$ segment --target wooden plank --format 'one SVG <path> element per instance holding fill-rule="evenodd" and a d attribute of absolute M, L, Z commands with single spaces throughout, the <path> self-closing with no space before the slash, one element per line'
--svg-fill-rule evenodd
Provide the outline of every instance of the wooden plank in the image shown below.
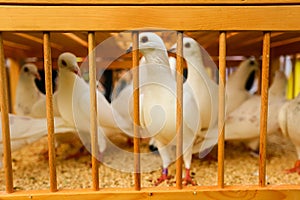
<path fill-rule="evenodd" d="M 3 36 L 1 31 L 0 33 L 0 104 L 2 128 L 2 132 L 3 154 L 3 160 L 5 176 L 6 192 L 9 193 L 13 192 L 13 176 L 12 169 L 11 150 L 10 135 L 9 120 L 8 111 L 9 113 L 8 94 L 7 75 L 6 71 L 4 54 L 3 41 Z"/>
<path fill-rule="evenodd" d="M 30 199 L 51 200 L 61 199 L 68 200 L 78 200 L 85 199 L 89 200 L 108 199 L 118 199 L 122 200 L 129 199 L 141 199 L 164 200 L 172 199 L 173 200 L 179 200 L 186 199 L 197 200 L 201 199 L 206 200 L 224 199 L 225 200 L 233 199 L 246 200 L 250 199 L 253 200 L 265 199 L 280 200 L 284 199 L 288 200 L 297 199 L 300 194 L 300 190 L 299 186 L 271 186 L 263 187 L 247 186 L 233 187 L 234 186 L 221 189 L 217 187 L 188 187 L 181 190 L 173 188 L 145 188 L 140 191 L 136 191 L 129 188 L 107 189 L 102 189 L 99 191 L 93 191 L 85 189 L 77 190 L 62 190 L 55 193 L 44 191 L 17 191 L 11 194 L 0 193 L 0 198 L 4 200 L 26 200 Z"/>
<path fill-rule="evenodd" d="M 168 6 L 168 9 L 164 6 L 8 6 L 2 5 L 0 8 L 0 26 L 2 31 L 98 31 L 118 31 L 138 29 L 145 27 L 157 27 L 161 29 L 194 31 L 197 30 L 216 30 L 233 31 L 246 30 L 281 31 L 300 30 L 298 20 L 300 17 L 300 5 L 284 6 L 226 6 L 226 10 L 223 6 Z M 219 13 L 216 15 L 211 13 Z"/>
<path fill-rule="evenodd" d="M 9 63 L 9 77 L 10 85 L 9 83 L 10 89 L 11 101 L 12 109 L 12 113 L 15 113 L 14 107 L 16 100 L 16 90 L 19 78 L 19 75 L 21 67 L 20 66 L 18 62 L 10 58 L 8 59 Z"/>
<path fill-rule="evenodd" d="M 220 32 L 219 41 L 219 103 L 218 124 L 218 128 L 219 132 L 218 137 L 218 186 L 222 188 L 224 187 L 224 147 L 225 131 L 224 133 L 225 127 L 225 95 L 226 73 L 226 32 Z"/>
<path fill-rule="evenodd" d="M 139 98 L 140 94 L 139 85 L 139 36 L 138 32 L 133 32 L 132 35 L 132 56 L 133 78 L 133 114 L 134 126 L 133 124 L 134 132 L 134 178 L 135 190 L 138 190 L 137 191 L 141 189 L 140 158 L 140 131 L 139 133 L 140 125 L 140 105 Z"/>
<path fill-rule="evenodd" d="M 266 176 L 266 147 L 267 139 L 266 141 L 268 110 L 268 94 L 269 80 L 269 76 L 270 44 L 270 32 L 265 32 L 263 38 L 263 48 L 262 65 L 261 96 L 261 102 L 260 123 L 260 141 L 259 164 L 259 185 L 261 186 L 265 186 Z"/>
<path fill-rule="evenodd" d="M 178 31 L 177 36 L 177 40 L 176 61 L 176 94 L 177 98 L 176 105 L 176 134 L 177 138 L 176 153 L 177 160 L 176 161 L 176 185 L 177 189 L 182 189 L 182 175 L 183 153 L 183 33 Z"/>
<path fill-rule="evenodd" d="M 92 178 L 93 184 L 92 189 L 96 191 L 99 190 L 99 163 L 97 159 L 97 155 L 99 154 L 98 141 L 98 129 L 97 116 L 96 85 L 96 68 L 95 47 L 95 33 L 93 32 L 89 32 L 88 35 L 88 48 L 89 56 L 88 54 L 89 64 L 89 74 L 90 96 L 90 131 L 91 137 L 92 167 Z"/>
<path fill-rule="evenodd" d="M 188 4 L 186 5 L 195 4 L 297 4 L 300 2 L 297 0 L 263 0 L 265 1 L 257 0 L 169 0 L 165 1 L 155 0 L 123 0 L 125 1 L 119 0 L 56 0 L 55 2 L 48 0 L 7 0 L 5 1 L 1 0 L 0 3 L 3 4 L 48 4 L 46 5 L 53 4 L 75 4 L 73 5 L 80 4 L 119 4 L 154 4 Z"/>
<path fill-rule="evenodd" d="M 51 56 L 50 37 L 50 33 L 46 32 L 43 34 L 44 46 L 43 44 L 44 50 L 44 61 L 45 79 L 46 101 L 47 126 L 48 128 L 48 147 L 49 161 L 50 183 L 50 191 L 53 192 L 57 191 L 57 187 L 56 166 L 56 159 L 54 135 L 54 121 L 53 108 L 52 81 L 52 61 Z"/>

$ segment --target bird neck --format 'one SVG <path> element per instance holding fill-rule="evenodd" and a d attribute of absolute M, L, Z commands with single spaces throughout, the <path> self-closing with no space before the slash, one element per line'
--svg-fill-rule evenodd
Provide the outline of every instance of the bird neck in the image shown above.
<path fill-rule="evenodd" d="M 153 50 L 148 52 L 144 55 L 146 63 L 149 64 L 154 64 L 167 65 L 169 66 L 168 54 L 167 54 L 166 50 L 155 49 L 157 50 Z"/>
<path fill-rule="evenodd" d="M 229 78 L 226 84 L 228 87 L 238 89 L 245 89 L 245 85 L 247 80 L 249 76 L 252 71 L 253 70 L 245 70 L 241 68 L 238 68 Z"/>
<path fill-rule="evenodd" d="M 205 69 L 202 58 L 201 54 L 197 55 L 191 56 L 185 58 L 187 62 L 188 72 L 187 81 L 189 82 L 193 82 L 197 83 L 200 81 L 208 80 L 210 79 Z"/>
<path fill-rule="evenodd" d="M 77 75 L 74 73 L 66 69 L 59 69 L 59 75 L 58 84 L 58 88 L 68 87 L 69 89 L 69 87 L 74 85 L 75 81 Z M 62 77 L 64 78 L 61 78 Z"/>
<path fill-rule="evenodd" d="M 283 80 L 276 80 L 276 78 L 271 86 L 270 85 L 269 91 L 269 95 L 276 96 L 285 96 L 286 94 L 286 82 Z"/>
<path fill-rule="evenodd" d="M 28 91 L 32 91 L 32 88 L 35 88 L 35 90 L 38 90 L 36 85 L 35 82 L 35 78 L 33 77 L 26 77 L 20 76 L 20 80 L 18 85 L 20 85 L 17 87 L 23 88 L 25 89 Z M 29 89 L 31 90 L 27 90 L 27 89 Z"/>

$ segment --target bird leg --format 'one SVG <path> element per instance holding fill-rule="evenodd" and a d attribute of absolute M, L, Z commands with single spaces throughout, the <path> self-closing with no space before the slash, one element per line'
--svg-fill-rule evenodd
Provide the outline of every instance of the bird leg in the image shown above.
<path fill-rule="evenodd" d="M 155 186 L 159 186 L 158 185 L 166 180 L 170 180 L 170 179 L 174 177 L 172 176 L 168 176 L 168 168 L 164 168 L 162 171 L 162 173 L 161 177 L 159 177 L 155 183 Z"/>
<path fill-rule="evenodd" d="M 183 185 L 185 185 L 185 186 L 189 184 L 193 185 L 194 186 L 197 184 L 193 181 L 191 176 L 190 175 L 190 169 L 187 169 L 186 167 L 186 175 L 183 180 Z"/>
<path fill-rule="evenodd" d="M 297 160 L 293 168 L 286 170 L 285 169 L 286 173 L 293 173 L 297 172 L 300 176 L 300 160 Z"/>

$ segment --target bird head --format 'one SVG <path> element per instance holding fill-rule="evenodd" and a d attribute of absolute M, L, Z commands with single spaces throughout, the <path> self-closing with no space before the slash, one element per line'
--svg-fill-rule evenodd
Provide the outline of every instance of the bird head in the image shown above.
<path fill-rule="evenodd" d="M 31 63 L 26 63 L 28 64 L 23 65 L 21 69 L 21 76 L 35 79 L 41 80 L 41 78 L 36 65 L 35 65 Z"/>
<path fill-rule="evenodd" d="M 144 53 L 149 52 L 156 50 L 165 50 L 166 48 L 163 41 L 157 34 L 150 32 L 143 32 L 139 34 L 139 49 L 142 54 L 146 54 Z M 132 44 L 127 51 L 128 54 L 131 50 L 132 52 Z"/>
<path fill-rule="evenodd" d="M 80 69 L 78 65 L 76 56 L 74 54 L 67 52 L 65 52 L 60 55 L 58 59 L 58 65 L 59 69 L 65 69 L 75 73 L 76 74 L 80 76 Z"/>
<path fill-rule="evenodd" d="M 184 37 L 183 40 L 183 57 L 187 58 L 195 56 L 197 56 L 201 55 L 201 50 L 198 43 L 193 39 L 188 37 Z M 175 43 L 168 51 L 172 53 L 176 53 L 177 51 L 177 44 Z"/>

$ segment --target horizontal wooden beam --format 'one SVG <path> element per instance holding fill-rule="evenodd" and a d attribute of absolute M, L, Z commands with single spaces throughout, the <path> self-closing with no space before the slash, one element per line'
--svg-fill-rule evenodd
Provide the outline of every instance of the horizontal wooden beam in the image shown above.
<path fill-rule="evenodd" d="M 53 193 L 46 191 L 18 191 L 10 194 L 0 193 L 0 199 L 26 200 L 30 199 L 51 200 L 62 199 L 66 200 L 70 199 L 75 200 L 87 199 L 91 200 L 106 199 L 140 199 L 165 200 L 172 199 L 176 200 L 187 199 L 202 199 L 206 200 L 221 199 L 240 199 L 238 200 L 250 199 L 254 200 L 261 199 L 270 199 L 274 200 L 289 199 L 295 198 L 300 195 L 300 186 L 269 186 L 265 187 L 251 186 L 246 186 L 226 187 L 223 189 L 211 186 L 213 187 L 190 187 L 180 190 L 173 188 L 153 188 L 141 189 L 141 191 L 136 191 L 131 188 L 105 189 L 101 189 L 100 191 L 92 191 L 91 189 L 71 190 L 63 190 Z"/>
<path fill-rule="evenodd" d="M 263 0 L 265 1 L 257 0 L 167 0 L 163 1 L 159 0 L 138 0 L 140 1 L 134 0 L 56 0 L 55 2 L 47 0 L 7 0 L 5 1 L 1 0 L 0 3 L 11 4 L 65 4 L 69 4 L 73 5 L 78 4 L 185 4 L 189 5 L 198 4 L 295 4 L 300 2 L 297 0 Z"/>
<path fill-rule="evenodd" d="M 0 8 L 0 31 L 96 31 L 120 31 L 138 29 L 149 27 L 155 27 L 159 29 L 178 30 L 192 31 L 199 30 L 206 30 L 241 31 L 245 30 L 254 31 L 287 31 L 300 30 L 299 20 L 300 16 L 300 5 L 282 6 L 187 6 L 87 6 L 27 6 L 29 5 L 20 6 L 2 5 Z"/>

